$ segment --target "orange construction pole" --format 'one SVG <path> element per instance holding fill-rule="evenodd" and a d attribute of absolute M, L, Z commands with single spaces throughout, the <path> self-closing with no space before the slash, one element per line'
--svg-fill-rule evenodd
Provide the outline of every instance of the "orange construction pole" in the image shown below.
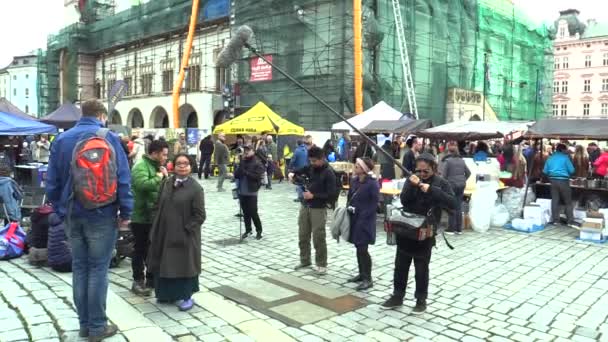
<path fill-rule="evenodd" d="M 187 40 L 179 71 L 178 79 L 174 85 L 173 92 L 173 128 L 179 128 L 180 124 L 179 119 L 179 100 L 181 87 L 185 76 L 185 70 L 188 66 L 191 53 L 192 46 L 197 24 L 197 20 L 199 9 L 199 0 L 193 0 L 192 9 Z"/>
<path fill-rule="evenodd" d="M 356 114 L 359 114 L 363 112 L 363 63 L 362 40 L 362 7 L 361 0 L 353 0 L 353 12 L 354 16 L 353 20 L 354 40 L 354 87 L 355 109 Z"/>

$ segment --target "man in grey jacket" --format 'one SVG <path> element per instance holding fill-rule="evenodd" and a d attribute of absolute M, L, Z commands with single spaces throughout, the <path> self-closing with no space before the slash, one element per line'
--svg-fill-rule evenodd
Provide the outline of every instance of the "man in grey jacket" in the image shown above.
<path fill-rule="evenodd" d="M 470 177 L 471 173 L 463 159 L 460 156 L 458 150 L 458 145 L 455 141 L 448 142 L 448 153 L 442 160 L 442 166 L 440 172 L 441 176 L 448 181 L 451 185 L 457 201 L 457 207 L 450 213 L 448 221 L 448 233 L 462 234 L 462 204 L 464 197 L 464 192 L 467 180 Z"/>
<path fill-rule="evenodd" d="M 229 151 L 227 146 L 225 143 L 225 134 L 220 133 L 217 140 L 215 144 L 214 153 L 214 163 L 218 166 L 219 174 L 217 186 L 218 192 L 222 192 L 226 190 L 223 187 L 224 180 L 227 176 L 227 166 L 229 162 Z"/>

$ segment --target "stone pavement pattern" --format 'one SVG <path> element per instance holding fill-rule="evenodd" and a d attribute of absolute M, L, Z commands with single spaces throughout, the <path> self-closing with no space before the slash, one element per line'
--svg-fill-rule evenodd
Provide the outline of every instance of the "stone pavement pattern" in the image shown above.
<path fill-rule="evenodd" d="M 293 266 L 299 261 L 297 245 L 297 204 L 291 200 L 296 196 L 289 185 L 275 185 L 274 191 L 261 191 L 259 205 L 265 233 L 262 240 L 249 239 L 241 245 L 219 244 L 214 241 L 238 237 L 237 205 L 229 192 L 216 193 L 214 180 L 204 182 L 208 219 L 203 228 L 203 273 L 200 277 L 202 289 L 195 297 L 198 306 L 188 312 L 180 312 L 173 306 L 156 304 L 154 298 L 139 298 L 130 293 L 131 273 L 128 261 L 111 271 L 111 292 L 108 299 L 108 317 L 121 328 L 121 334 L 107 341 L 292 341 L 509 341 L 608 341 L 608 255 L 606 246 L 575 242 L 576 230 L 553 228 L 531 235 L 493 229 L 486 234 L 468 233 L 450 238 L 455 250 L 449 250 L 442 242 L 434 252 L 431 265 L 431 283 L 428 312 L 421 316 L 411 316 L 413 278 L 408 289 L 406 305 L 400 310 L 381 311 L 379 305 L 392 291 L 394 247 L 386 246 L 384 233 L 378 230 L 377 244 L 370 249 L 373 260 L 375 287 L 367 293 L 358 293 L 346 281 L 356 270 L 355 250 L 351 245 L 328 240 L 329 270 L 327 275 L 318 277 L 309 270 L 294 271 Z M 77 341 L 78 323 L 71 298 L 70 275 L 61 275 L 29 265 L 22 259 L 0 262 L 0 341 Z M 370 304 L 363 308 L 295 328 L 249 308 L 226 299 L 208 289 L 241 283 L 248 279 L 271 278 L 281 274 L 288 274 L 366 299 Z"/>

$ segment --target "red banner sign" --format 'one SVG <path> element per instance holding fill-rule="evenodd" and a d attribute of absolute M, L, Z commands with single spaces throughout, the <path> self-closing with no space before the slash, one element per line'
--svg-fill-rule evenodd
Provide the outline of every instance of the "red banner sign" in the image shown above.
<path fill-rule="evenodd" d="M 272 81 L 272 67 L 262 59 L 258 57 L 255 57 L 250 60 L 250 82 Z M 265 55 L 264 57 L 270 62 L 272 63 L 272 55 Z"/>

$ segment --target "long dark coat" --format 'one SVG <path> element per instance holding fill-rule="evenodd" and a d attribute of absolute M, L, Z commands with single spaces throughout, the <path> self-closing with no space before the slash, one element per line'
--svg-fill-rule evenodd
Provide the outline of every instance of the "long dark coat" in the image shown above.
<path fill-rule="evenodd" d="M 379 200 L 379 186 L 376 180 L 369 176 L 362 182 L 356 177 L 352 179 L 348 195 L 349 202 L 349 206 L 355 207 L 355 214 L 350 216 L 351 229 L 349 239 L 349 241 L 355 245 L 360 245 L 375 244 L 376 236 L 376 212 Z"/>
<path fill-rule="evenodd" d="M 177 187 L 173 186 L 176 178 L 173 176 L 164 181 L 161 187 L 158 204 L 158 213 L 154 220 L 150 236 L 150 247 L 148 255 L 148 267 L 152 273 L 162 278 L 189 278 L 198 276 L 201 272 L 201 227 L 206 218 L 203 189 L 199 183 L 190 178 Z"/>

